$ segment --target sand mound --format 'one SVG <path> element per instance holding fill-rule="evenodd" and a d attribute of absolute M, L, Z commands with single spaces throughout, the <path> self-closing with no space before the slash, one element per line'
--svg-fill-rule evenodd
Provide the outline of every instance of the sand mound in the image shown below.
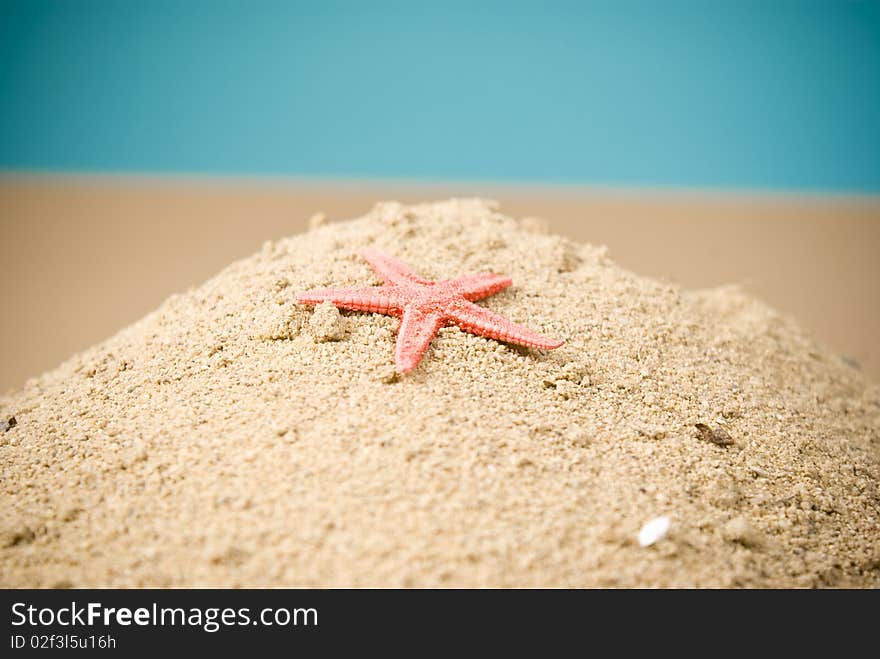
<path fill-rule="evenodd" d="M 508 219 L 484 201 L 453 201 L 416 207 L 382 204 L 361 220 L 315 227 L 309 234 L 266 244 L 259 254 L 232 265 L 198 289 L 173 297 L 140 322 L 0 401 L 0 432 L 0 470 L 4 495 L 0 525 L 0 584 L 11 586 L 749 586 L 880 585 L 880 391 L 783 317 L 734 289 L 692 292 L 623 271 L 599 249 L 542 233 L 536 221 Z M 313 287 L 380 283 L 357 252 L 368 244 L 392 253 L 432 280 L 487 270 L 510 274 L 515 286 L 480 303 L 567 344 L 546 354 L 517 348 L 448 328 L 442 330 L 416 371 L 401 379 L 392 370 L 396 319 L 378 315 L 314 310 L 293 304 L 295 293 Z M 669 516 L 669 530 L 655 533 L 648 547 L 636 541 L 642 526 L 657 516 Z"/>

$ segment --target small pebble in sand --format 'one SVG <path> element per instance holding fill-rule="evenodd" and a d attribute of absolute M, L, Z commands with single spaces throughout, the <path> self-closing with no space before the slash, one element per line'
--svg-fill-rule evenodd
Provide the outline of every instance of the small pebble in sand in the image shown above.
<path fill-rule="evenodd" d="M 394 366 L 390 364 L 382 365 L 378 370 L 378 379 L 385 384 L 392 384 L 400 381 L 400 375 Z"/>
<path fill-rule="evenodd" d="M 730 542 L 735 542 L 747 547 L 755 547 L 761 543 L 761 537 L 757 530 L 742 516 L 737 516 L 726 523 L 722 530 L 722 535 L 724 539 Z"/>
<path fill-rule="evenodd" d="M 323 302 L 315 307 L 315 309 L 309 321 L 309 325 L 316 342 L 336 341 L 341 340 L 345 334 L 345 327 L 344 320 L 339 311 L 331 302 Z"/>
<path fill-rule="evenodd" d="M 670 527 L 671 521 L 668 516 L 660 516 L 653 519 L 643 525 L 637 536 L 638 542 L 641 547 L 647 547 L 656 543 L 664 538 L 667 534 Z"/>
<path fill-rule="evenodd" d="M 126 467 L 131 467 L 139 463 L 147 460 L 149 456 L 146 446 L 142 442 L 136 441 L 124 453 L 123 460 Z"/>
<path fill-rule="evenodd" d="M 34 532 L 27 525 L 20 524 L 0 529 L 0 548 L 7 548 L 22 544 L 27 544 L 33 541 L 35 537 Z"/>
<path fill-rule="evenodd" d="M 84 512 L 80 506 L 74 505 L 69 505 L 63 509 L 59 516 L 63 522 L 72 522 Z"/>
<path fill-rule="evenodd" d="M 9 431 L 17 425 L 16 417 L 12 416 L 0 423 L 0 429 L 4 432 Z"/>
<path fill-rule="evenodd" d="M 734 443 L 733 439 L 725 429 L 717 426 L 712 427 L 704 423 L 696 423 L 695 426 L 699 439 L 713 443 L 720 446 L 728 446 Z"/>

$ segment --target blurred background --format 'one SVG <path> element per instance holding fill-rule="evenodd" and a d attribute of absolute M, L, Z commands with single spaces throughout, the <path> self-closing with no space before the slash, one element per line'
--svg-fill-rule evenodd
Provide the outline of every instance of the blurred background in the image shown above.
<path fill-rule="evenodd" d="M 336 220 L 360 214 L 382 198 L 412 201 L 459 195 L 495 197 L 509 213 L 545 216 L 554 230 L 581 240 L 609 244 L 612 257 L 633 270 L 695 287 L 737 283 L 795 317 L 847 360 L 880 379 L 880 264 L 880 2 L 684 1 L 550 2 L 349 2 L 33 0 L 0 0 L 0 293 L 4 302 L 0 333 L 0 391 L 13 387 L 136 320 L 172 293 L 198 283 L 235 258 L 246 256 L 267 239 L 295 233 L 319 210 Z"/>

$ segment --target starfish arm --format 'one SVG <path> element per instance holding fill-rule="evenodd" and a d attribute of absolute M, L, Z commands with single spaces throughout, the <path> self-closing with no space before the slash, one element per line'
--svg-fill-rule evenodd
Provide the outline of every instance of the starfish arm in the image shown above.
<path fill-rule="evenodd" d="M 450 287 L 467 300 L 476 301 L 495 294 L 512 285 L 512 279 L 501 275 L 493 274 L 478 274 L 445 281 L 441 283 Z"/>
<path fill-rule="evenodd" d="M 340 308 L 351 310 L 378 313 L 399 316 L 402 311 L 404 304 L 399 295 L 392 287 L 380 286 L 378 287 L 339 288 L 326 288 L 310 290 L 296 295 L 296 302 L 300 304 L 313 305 L 328 301 Z"/>
<path fill-rule="evenodd" d="M 395 363 L 397 371 L 403 374 L 407 373 L 415 369 L 433 339 L 444 322 L 444 315 L 438 311 L 425 310 L 412 306 L 405 308 L 398 331 L 395 350 Z"/>
<path fill-rule="evenodd" d="M 544 336 L 525 327 L 511 322 L 502 316 L 468 301 L 460 300 L 447 313 L 448 318 L 461 328 L 472 333 L 510 343 L 518 344 L 534 348 L 547 349 L 559 348 L 564 342 Z"/>
<path fill-rule="evenodd" d="M 432 284 L 429 280 L 424 279 L 415 274 L 409 267 L 397 259 L 375 248 L 368 248 L 361 251 L 361 255 L 372 267 L 381 278 L 388 284 L 395 284 L 399 285 L 404 284 Z"/>

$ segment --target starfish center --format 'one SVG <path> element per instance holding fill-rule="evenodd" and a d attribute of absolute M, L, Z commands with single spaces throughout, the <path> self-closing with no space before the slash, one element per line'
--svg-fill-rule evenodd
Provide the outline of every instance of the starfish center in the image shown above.
<path fill-rule="evenodd" d="M 383 286 L 340 289 L 319 289 L 297 294 L 297 303 L 313 305 L 328 301 L 340 308 L 396 316 L 401 318 L 395 349 L 395 366 L 400 373 L 408 373 L 416 367 L 440 328 L 447 324 L 454 324 L 464 331 L 501 341 L 539 349 L 553 349 L 561 346 L 563 342 L 544 336 L 474 303 L 507 288 L 512 282 L 509 278 L 495 274 L 472 275 L 435 283 L 421 278 L 400 261 L 375 249 L 370 249 L 361 253 L 384 281 Z"/>

